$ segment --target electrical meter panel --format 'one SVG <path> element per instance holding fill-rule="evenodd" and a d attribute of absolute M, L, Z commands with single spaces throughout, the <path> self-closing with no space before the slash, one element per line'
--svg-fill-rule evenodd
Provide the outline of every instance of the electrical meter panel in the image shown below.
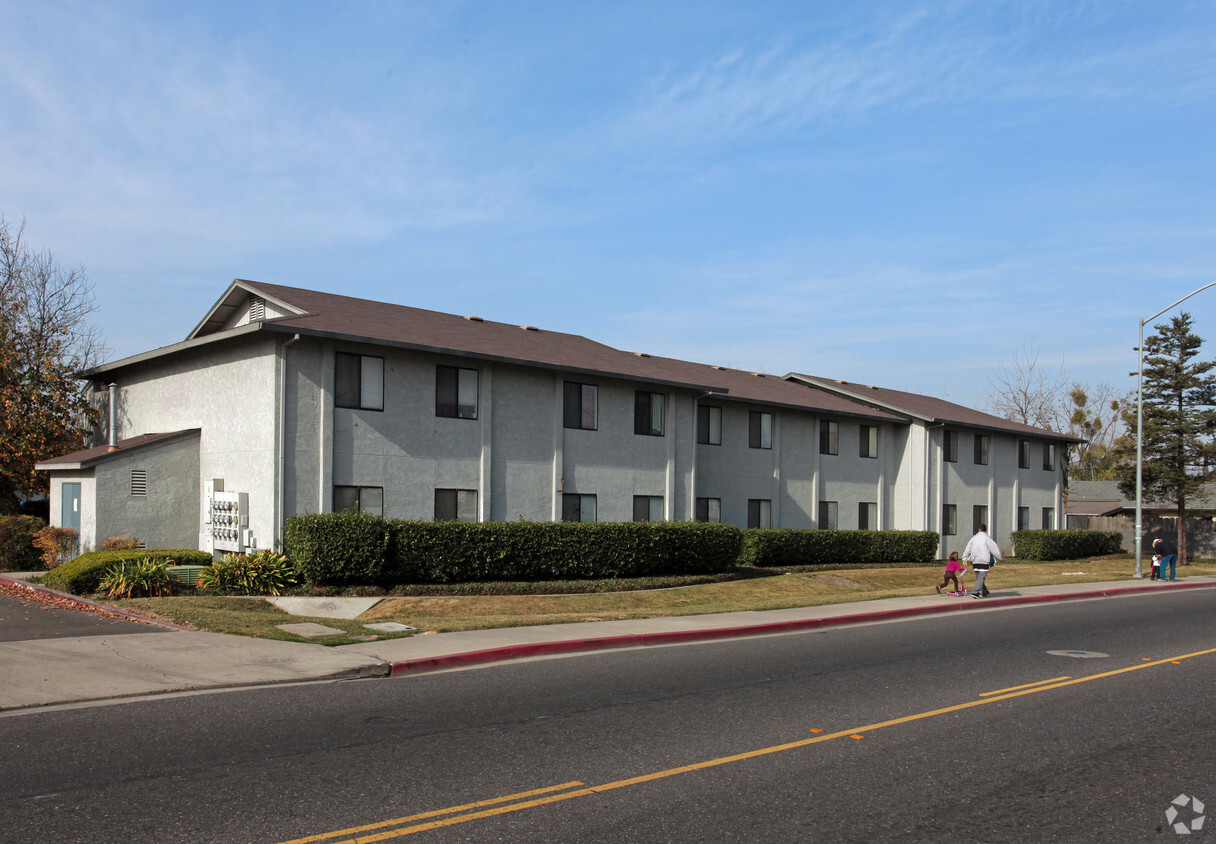
<path fill-rule="evenodd" d="M 207 527 L 213 550 L 244 553 L 250 543 L 249 528 L 248 493 L 227 492 L 216 490 L 208 494 L 208 522 Z"/>

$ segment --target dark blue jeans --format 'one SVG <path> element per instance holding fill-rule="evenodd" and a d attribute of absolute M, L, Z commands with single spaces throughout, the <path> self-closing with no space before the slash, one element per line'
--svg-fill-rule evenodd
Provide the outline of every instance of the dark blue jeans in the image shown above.
<path fill-rule="evenodd" d="M 1166 569 L 1168 565 L 1169 571 L 1168 581 L 1176 581 L 1175 573 L 1176 569 L 1177 558 L 1176 554 L 1162 556 L 1159 572 L 1159 578 L 1166 581 Z"/>

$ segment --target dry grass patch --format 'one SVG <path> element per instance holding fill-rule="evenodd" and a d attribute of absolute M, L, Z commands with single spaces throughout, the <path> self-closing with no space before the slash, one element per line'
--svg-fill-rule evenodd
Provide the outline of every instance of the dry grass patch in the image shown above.
<path fill-rule="evenodd" d="M 262 601 L 231 597 L 201 596 L 127 600 L 113 603 L 196 628 L 218 632 L 300 641 L 299 637 L 277 630 L 276 623 L 312 621 L 347 631 L 345 636 L 313 640 L 322 644 L 346 644 L 356 635 L 371 633 L 362 624 L 377 621 L 398 621 L 428 633 L 520 626 L 782 609 L 935 593 L 933 586 L 941 580 L 944 564 L 929 565 L 803 572 L 650 591 L 589 593 L 558 595 L 472 595 L 387 598 L 355 620 L 293 617 Z M 1047 563 L 1006 561 L 994 568 L 987 581 L 993 590 L 1063 583 L 1125 581 L 1134 584 L 1134 558 L 1124 556 Z M 1181 577 L 1216 574 L 1216 564 L 1205 561 L 1178 568 Z M 376 638 L 396 638 L 398 634 L 379 634 Z M 1150 561 L 1144 558 L 1146 575 Z"/>

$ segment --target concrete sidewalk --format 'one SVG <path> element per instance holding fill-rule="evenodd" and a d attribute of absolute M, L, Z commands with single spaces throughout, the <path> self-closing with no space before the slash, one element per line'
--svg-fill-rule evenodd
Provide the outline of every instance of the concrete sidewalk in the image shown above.
<path fill-rule="evenodd" d="M 507 628 L 419 636 L 333 647 L 162 628 L 154 635 L 133 634 L 0 643 L 0 712 L 6 714 L 45 706 L 113 700 L 148 695 L 282 683 L 368 678 L 479 664 L 529 656 L 665 644 L 787 632 L 844 624 L 869 623 L 933 614 L 982 611 L 1039 603 L 1216 587 L 1216 577 L 1195 576 L 1175 583 L 1129 580 L 1101 583 L 1082 583 L 994 590 L 988 599 L 955 598 L 937 594 L 781 610 Z"/>

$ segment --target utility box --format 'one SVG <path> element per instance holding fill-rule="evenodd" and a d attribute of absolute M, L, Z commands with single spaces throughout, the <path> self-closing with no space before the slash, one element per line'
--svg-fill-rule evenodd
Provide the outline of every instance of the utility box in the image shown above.
<path fill-rule="evenodd" d="M 249 512 L 248 493 L 228 492 L 213 487 L 208 492 L 205 529 L 212 551 L 243 553 L 252 542 L 252 535 L 249 529 Z"/>

